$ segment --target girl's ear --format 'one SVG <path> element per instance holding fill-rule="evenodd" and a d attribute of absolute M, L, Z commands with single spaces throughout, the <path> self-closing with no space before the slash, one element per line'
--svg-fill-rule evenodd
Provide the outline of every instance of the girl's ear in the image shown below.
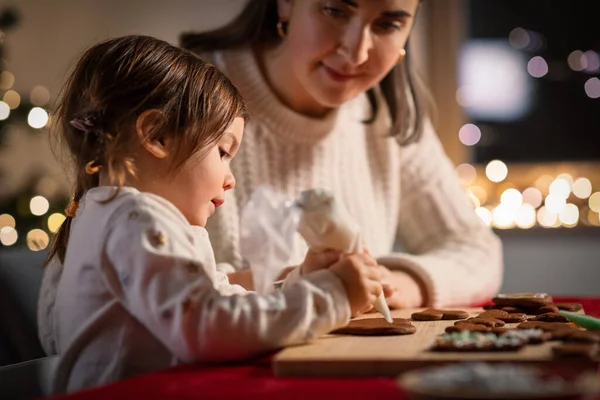
<path fill-rule="evenodd" d="M 160 129 L 162 125 L 163 117 L 157 110 L 146 110 L 138 118 L 136 122 L 136 132 L 142 146 L 151 154 L 157 158 L 163 159 L 169 156 L 169 145 L 170 140 L 160 136 Z"/>

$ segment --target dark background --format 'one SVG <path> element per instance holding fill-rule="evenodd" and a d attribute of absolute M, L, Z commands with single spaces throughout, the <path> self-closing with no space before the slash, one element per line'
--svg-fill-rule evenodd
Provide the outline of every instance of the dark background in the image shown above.
<path fill-rule="evenodd" d="M 492 139 L 473 147 L 474 162 L 484 163 L 496 158 L 508 162 L 534 162 L 595 161 L 600 160 L 600 98 L 590 99 L 584 91 L 584 83 L 591 77 L 600 75 L 598 71 L 592 73 L 571 71 L 567 63 L 567 56 L 575 50 L 600 52 L 600 1 L 594 0 L 565 1 L 549 0 L 503 0 L 499 1 L 479 0 L 469 0 L 469 39 L 508 39 L 510 32 L 518 27 L 539 32 L 545 39 L 545 47 L 536 52 L 526 51 L 528 59 L 537 55 L 541 56 L 549 63 L 549 73 L 541 78 L 528 77 L 536 82 L 531 110 L 520 120 L 500 123 L 495 121 L 471 120 L 481 128 L 483 136 L 487 135 Z"/>

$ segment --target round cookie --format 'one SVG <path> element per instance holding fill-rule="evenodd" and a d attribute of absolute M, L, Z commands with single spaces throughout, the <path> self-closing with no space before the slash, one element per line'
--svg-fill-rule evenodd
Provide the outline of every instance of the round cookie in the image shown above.
<path fill-rule="evenodd" d="M 393 323 L 389 323 L 383 318 L 366 318 L 364 319 L 352 320 L 348 325 L 330 332 L 332 334 L 356 335 L 361 336 L 387 336 L 412 334 L 416 332 L 416 327 L 411 324 L 409 320 L 400 318 L 394 318 Z"/>
<path fill-rule="evenodd" d="M 594 360 L 598 354 L 598 346 L 594 344 L 569 343 L 553 347 L 552 350 L 554 358 L 572 358 Z"/>
<path fill-rule="evenodd" d="M 484 325 L 490 327 L 502 327 L 506 324 L 502 320 L 493 318 L 486 318 L 476 317 L 474 318 L 470 318 L 464 321 L 465 322 L 473 324 L 479 324 Z M 456 324 L 460 322 L 462 321 L 455 323 Z"/>
<path fill-rule="evenodd" d="M 490 332 L 492 328 L 484 325 L 478 324 L 473 324 L 466 322 L 458 321 L 453 326 L 449 326 L 445 328 L 445 333 L 450 333 L 467 331 L 474 332 L 481 332 L 485 333 Z"/>
<path fill-rule="evenodd" d="M 442 320 L 463 320 L 468 318 L 469 317 L 469 313 L 465 311 L 461 310 L 437 310 L 443 313 Z"/>
<path fill-rule="evenodd" d="M 529 307 L 534 308 L 552 304 L 553 300 L 551 296 L 545 293 L 519 293 L 515 294 L 500 294 L 492 300 L 496 305 L 501 307 L 506 306 L 523 307 L 527 308 Z"/>
<path fill-rule="evenodd" d="M 431 308 L 418 312 L 416 312 L 411 315 L 411 319 L 417 321 L 434 321 L 441 320 L 443 316 L 444 315 L 442 311 Z"/>
<path fill-rule="evenodd" d="M 554 303 L 554 306 L 561 310 L 573 312 L 576 312 L 582 310 L 583 308 L 582 304 L 578 303 Z"/>

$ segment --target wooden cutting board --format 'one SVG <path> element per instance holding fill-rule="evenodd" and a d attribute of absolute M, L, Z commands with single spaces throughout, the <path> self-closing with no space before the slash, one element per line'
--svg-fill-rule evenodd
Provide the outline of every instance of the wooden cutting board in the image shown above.
<path fill-rule="evenodd" d="M 387 376 L 392 377 L 411 369 L 450 362 L 471 361 L 531 363 L 553 364 L 578 368 L 598 368 L 598 362 L 574 360 L 569 362 L 552 360 L 551 349 L 558 342 L 549 342 L 539 345 L 529 345 L 517 351 L 503 352 L 481 352 L 471 353 L 449 352 L 432 352 L 428 350 L 438 335 L 442 334 L 447 326 L 453 325 L 455 321 L 411 321 L 418 331 L 413 335 L 372 337 L 341 335 L 325 335 L 310 344 L 286 348 L 278 353 L 273 360 L 273 368 L 276 376 L 287 377 L 360 377 Z M 422 309 L 392 311 L 392 317 L 409 319 L 411 314 Z M 474 317 L 484 310 L 478 309 L 464 309 Z M 380 318 L 380 314 L 366 314 L 360 318 Z M 507 328 L 518 324 L 506 324 Z"/>

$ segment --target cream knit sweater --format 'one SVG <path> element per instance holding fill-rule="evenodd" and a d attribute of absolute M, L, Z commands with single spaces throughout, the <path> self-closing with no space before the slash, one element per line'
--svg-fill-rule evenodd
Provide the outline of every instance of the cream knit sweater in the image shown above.
<path fill-rule="evenodd" d="M 303 116 L 284 106 L 270 90 L 250 50 L 204 53 L 202 57 L 212 62 L 234 82 L 249 105 L 251 119 L 246 128 L 242 146 L 231 166 L 238 185 L 228 193 L 227 201 L 207 223 L 217 261 L 241 269 L 245 267 L 239 248 L 240 214 L 250 195 L 259 185 L 267 185 L 295 199 L 303 189 L 318 187 L 330 189 L 341 199 L 362 228 L 367 245 L 380 264 L 409 273 L 423 284 L 428 305 L 443 306 L 476 304 L 496 294 L 502 282 L 502 253 L 500 240 L 477 217 L 460 184 L 452 164 L 445 154 L 434 130 L 429 121 L 423 136 L 417 143 L 402 147 L 389 135 L 390 119 L 383 106 L 375 123 L 369 125 L 362 122 L 369 117 L 370 109 L 364 95 L 349 102 L 323 119 L 316 119 Z M 306 251 L 306 246 L 298 236 L 290 264 L 301 263 Z M 394 246 L 398 240 L 405 252 L 393 252 Z M 229 266 L 220 265 L 224 272 Z"/>

